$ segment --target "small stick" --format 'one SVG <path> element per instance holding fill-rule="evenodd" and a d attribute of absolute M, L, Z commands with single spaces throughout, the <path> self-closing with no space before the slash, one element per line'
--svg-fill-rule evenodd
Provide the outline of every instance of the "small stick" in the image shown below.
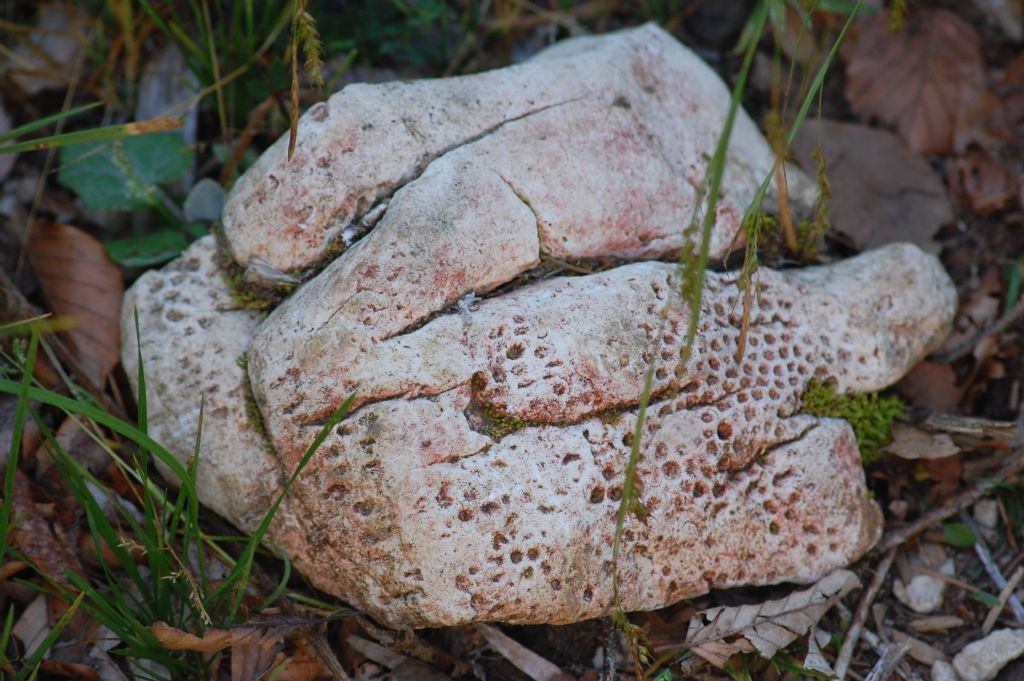
<path fill-rule="evenodd" d="M 882 586 L 889 572 L 896 554 L 896 546 L 888 551 L 879 563 L 871 581 L 863 593 L 840 650 L 834 668 L 836 681 L 844 681 L 855 649 L 861 635 L 870 607 Z"/>
<path fill-rule="evenodd" d="M 978 587 L 972 585 L 968 583 L 937 571 L 923 566 L 916 566 L 912 568 L 913 572 L 926 575 L 938 580 L 958 587 L 970 593 L 979 591 Z"/>
<path fill-rule="evenodd" d="M 879 655 L 884 654 L 885 644 L 881 637 L 870 629 L 866 628 L 862 632 L 862 639 Z M 896 670 L 897 674 L 907 681 L 924 681 L 919 675 L 904 662 L 899 665 Z M 841 616 L 848 619 L 852 617 L 852 613 L 842 602 L 838 602 L 836 608 Z M 851 670 L 848 670 L 847 674 L 857 679 L 863 681 L 863 677 L 861 677 Z"/>
<path fill-rule="evenodd" d="M 1001 591 L 1007 587 L 1007 581 L 993 559 L 989 550 L 977 526 L 971 518 L 965 514 L 960 515 L 961 522 L 970 528 L 977 538 L 974 545 L 975 551 L 993 582 Z M 1011 593 L 1007 600 L 1018 623 L 1024 624 L 1024 607 L 1016 595 Z"/>
<path fill-rule="evenodd" d="M 1018 449 L 1009 458 L 1001 469 L 993 477 L 983 481 L 960 494 L 949 504 L 929 512 L 910 524 L 886 534 L 871 552 L 882 553 L 900 545 L 936 524 L 962 511 L 977 501 L 999 484 L 1024 469 L 1024 449 Z"/>
<path fill-rule="evenodd" d="M 891 643 L 886 646 L 884 652 L 878 660 L 864 681 L 884 681 L 890 677 L 899 663 L 906 654 L 910 648 L 910 644 L 907 640 L 902 643 Z"/>
<path fill-rule="evenodd" d="M 359 617 L 355 619 L 362 629 L 380 644 L 450 673 L 451 676 L 460 676 L 469 671 L 469 666 L 463 661 L 436 647 L 416 635 L 413 630 L 407 630 L 396 632 L 376 624 L 367 617 Z"/>
<path fill-rule="evenodd" d="M 999 595 L 999 604 L 992 607 L 983 622 L 982 631 L 984 635 L 989 634 L 991 630 L 1009 599 L 1024 575 L 1024 567 L 1018 567 L 1001 591 Z"/>

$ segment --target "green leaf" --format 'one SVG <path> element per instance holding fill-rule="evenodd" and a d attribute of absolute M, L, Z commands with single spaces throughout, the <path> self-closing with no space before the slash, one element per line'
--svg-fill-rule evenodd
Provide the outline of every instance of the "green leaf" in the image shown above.
<path fill-rule="evenodd" d="M 976 537 L 973 531 L 966 525 L 959 523 L 945 523 L 942 527 L 945 540 L 951 545 L 958 548 L 965 548 L 973 546 L 976 542 Z"/>
<path fill-rule="evenodd" d="M 98 101 L 37 119 L 31 122 L 8 131 L 0 136 L 0 142 L 6 142 L 10 141 L 58 121 L 78 114 L 100 106 L 103 103 Z M 0 148 L 0 153 L 8 153 L 11 149 L 5 146 Z"/>
<path fill-rule="evenodd" d="M 61 153 L 61 167 L 57 179 L 78 194 L 90 209 L 134 209 L 154 205 L 161 199 L 154 185 L 175 180 L 188 170 L 192 161 L 192 154 L 178 135 L 171 133 L 156 133 L 104 142 L 95 142 L 64 147 Z"/>
<path fill-rule="evenodd" d="M 995 596 L 984 591 L 975 591 L 970 594 L 972 598 L 989 607 L 993 607 L 1002 605 L 1002 602 Z"/>
<path fill-rule="evenodd" d="M 179 255 L 189 245 L 186 237 L 179 231 L 168 229 L 164 229 L 148 234 L 129 238 L 107 240 L 103 244 L 112 260 L 126 267 L 144 267 L 164 263 Z"/>

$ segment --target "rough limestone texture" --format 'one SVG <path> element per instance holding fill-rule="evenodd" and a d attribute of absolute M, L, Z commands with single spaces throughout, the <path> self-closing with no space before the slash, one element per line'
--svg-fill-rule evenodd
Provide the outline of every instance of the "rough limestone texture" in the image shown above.
<path fill-rule="evenodd" d="M 299 158 L 288 167 L 278 145 L 240 181 L 229 203 L 226 231 L 234 257 L 247 253 L 275 267 L 305 266 L 321 256 L 329 233 L 373 212 L 359 229 L 371 229 L 266 317 L 243 308 L 228 292 L 212 236 L 194 243 L 175 263 L 139 278 L 125 303 L 123 361 L 132 378 L 137 368 L 133 309 L 138 309 L 153 434 L 184 462 L 193 452 L 201 397 L 206 397 L 198 486 L 205 503 L 246 529 L 253 528 L 332 412 L 354 393 L 352 412 L 328 434 L 272 527 L 269 541 L 285 550 L 311 582 L 395 626 L 438 626 L 479 620 L 564 623 L 608 613 L 612 608 L 611 562 L 615 523 L 646 368 L 653 362 L 653 390 L 637 476 L 647 515 L 626 520 L 619 566 L 621 600 L 626 609 L 651 609 L 717 588 L 788 581 L 809 582 L 861 555 L 880 535 L 880 513 L 867 494 L 857 446 L 848 423 L 798 414 L 801 394 L 812 379 L 835 381 L 842 391 L 873 391 L 891 384 L 945 337 L 954 313 L 956 292 L 938 261 L 911 245 L 894 245 L 830 266 L 783 272 L 761 270 L 744 354 L 738 358 L 742 303 L 732 274 L 708 273 L 692 359 L 677 373 L 689 318 L 675 264 L 656 261 L 679 250 L 705 160 L 721 125 L 728 93 L 703 64 L 658 29 L 647 27 L 605 37 L 570 41 L 501 76 L 345 89 L 319 114 L 309 112 Z M 712 241 L 716 257 L 729 249 L 745 201 L 773 161 L 750 119 L 740 118 L 734 142 L 744 162 L 731 166 Z M 639 259 L 583 276 L 519 276 L 537 265 L 541 256 Z M 351 162 L 308 160 L 341 130 L 352 136 Z M 482 128 L 473 121 L 500 108 Z"/>
<path fill-rule="evenodd" d="M 1007 629 L 1003 629 L 992 632 L 984 638 L 968 645 L 953 658 L 953 666 L 961 681 L 991 681 L 1007 663 L 1024 655 L 1024 631 Z"/>
<path fill-rule="evenodd" d="M 245 267 L 253 256 L 283 272 L 314 266 L 341 236 L 384 220 L 369 248 L 378 256 L 394 234 L 415 225 L 420 238 L 408 244 L 460 257 L 485 233 L 504 238 L 506 267 L 528 267 L 536 262 L 538 247 L 558 258 L 582 258 L 607 253 L 610 246 L 622 259 L 670 256 L 682 245 L 681 227 L 689 223 L 699 202 L 707 160 L 712 156 L 729 102 L 729 92 L 711 68 L 662 30 L 651 25 L 598 37 L 582 37 L 558 43 L 523 64 L 471 76 L 378 84 L 353 84 L 308 111 L 300 120 L 294 156 L 288 161 L 286 137 L 274 144 L 233 188 L 222 215 L 225 234 L 235 260 Z M 721 256 L 735 239 L 743 212 L 775 160 L 770 148 L 748 116 L 740 111 L 732 135 L 712 253 Z M 800 172 L 791 172 L 789 192 L 796 204 L 812 202 L 814 188 Z M 444 272 L 445 261 L 419 261 L 423 283 Z M 479 291 L 494 286 L 496 273 L 486 268 L 469 288 Z M 397 270 L 411 253 L 391 253 L 388 258 Z"/>
<path fill-rule="evenodd" d="M 715 588 L 786 580 L 809 581 L 863 553 L 878 536 L 880 516 L 867 496 L 853 431 L 842 421 L 796 415 L 800 394 L 810 378 L 835 379 L 842 390 L 873 390 L 890 383 L 943 338 L 955 308 L 953 287 L 935 259 L 908 245 L 896 245 L 827 267 L 782 273 L 763 270 L 744 359 L 736 361 L 740 304 L 729 275 L 709 274 L 695 354 L 680 381 L 673 376 L 687 320 L 672 264 L 635 263 L 588 276 L 549 279 L 435 317 L 414 329 L 363 347 L 340 338 L 335 348 L 314 348 L 293 366 L 310 380 L 280 386 L 287 394 L 331 392 L 334 383 L 358 379 L 356 410 L 332 432 L 305 474 L 272 537 L 316 585 L 353 601 L 391 624 L 425 626 L 477 620 L 566 622 L 607 613 L 611 606 L 610 560 L 616 513 L 645 362 L 655 360 L 655 392 L 638 473 L 648 517 L 627 521 L 620 567 L 623 603 L 630 609 L 653 608 Z M 261 381 L 291 360 L 273 355 L 273 338 L 284 333 L 277 311 L 263 322 L 231 301 L 213 263 L 213 240 L 207 237 L 165 270 L 146 274 L 129 294 L 140 314 L 154 434 L 185 459 L 192 450 L 200 394 L 207 397 L 199 491 L 213 508 L 250 529 L 279 482 L 279 466 L 247 420 L 245 377 L 235 359 L 248 347 L 250 378 L 256 396 L 275 389 Z M 281 461 L 289 472 L 320 424 L 299 400 L 284 415 L 263 411 Z M 325 384 L 315 365 L 338 352 L 351 358 L 348 369 Z M 124 358 L 132 375 L 134 347 L 128 342 Z M 494 428 L 509 422 L 498 414 L 515 416 L 511 433 Z"/>

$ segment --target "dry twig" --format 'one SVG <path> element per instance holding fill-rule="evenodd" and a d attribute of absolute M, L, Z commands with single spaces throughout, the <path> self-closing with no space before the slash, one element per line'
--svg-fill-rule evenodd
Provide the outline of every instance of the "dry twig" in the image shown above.
<path fill-rule="evenodd" d="M 1016 588 L 1024 575 L 1024 567 L 1018 567 L 1001 591 L 998 597 L 1000 603 L 991 608 L 984 621 L 982 627 L 982 633 L 985 635 L 989 634 L 1008 600 L 1013 594 Z"/>
<path fill-rule="evenodd" d="M 990 578 L 999 589 L 1005 590 L 1008 584 L 1006 579 L 995 562 L 976 524 L 967 514 L 961 514 L 960 519 L 962 523 L 970 528 L 974 534 L 976 539 L 974 545 L 975 551 L 986 570 Z M 1016 596 L 1011 593 L 1007 600 L 1018 623 L 1024 624 L 1024 606 Z"/>
<path fill-rule="evenodd" d="M 840 681 L 845 679 L 854 651 L 858 642 L 871 605 L 876 597 L 888 574 L 896 554 L 896 548 L 891 548 L 879 563 L 871 581 L 863 593 L 841 648 L 834 666 L 835 678 Z"/>
<path fill-rule="evenodd" d="M 906 654 L 910 648 L 910 644 L 905 641 L 902 643 L 891 643 L 886 646 L 885 651 L 875 664 L 865 681 L 884 681 L 890 678 L 898 664 Z"/>

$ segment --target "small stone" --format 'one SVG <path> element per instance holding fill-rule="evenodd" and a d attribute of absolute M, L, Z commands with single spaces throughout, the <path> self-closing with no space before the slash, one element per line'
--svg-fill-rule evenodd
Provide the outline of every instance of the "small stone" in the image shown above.
<path fill-rule="evenodd" d="M 958 676 L 953 666 L 948 662 L 941 660 L 937 660 L 932 664 L 931 671 L 931 681 L 961 681 Z"/>
<path fill-rule="evenodd" d="M 225 200 L 225 191 L 217 182 L 209 178 L 203 178 L 198 181 L 189 192 L 183 207 L 186 220 L 193 222 L 213 222 L 219 219 Z"/>
<path fill-rule="evenodd" d="M 1024 654 L 1024 630 L 1003 629 L 993 632 L 984 638 L 968 645 L 953 658 L 953 666 L 962 681 L 991 681 L 1007 663 Z"/>
<path fill-rule="evenodd" d="M 999 519 L 998 502 L 993 499 L 984 499 L 977 502 L 972 509 L 972 513 L 977 523 L 984 528 L 993 529 L 997 527 Z"/>
<path fill-rule="evenodd" d="M 913 576 L 909 583 L 905 585 L 898 579 L 894 581 L 893 593 L 903 604 L 920 614 L 926 614 L 936 611 L 942 604 L 946 582 L 936 577 L 925 574 L 918 574 Z M 951 560 L 942 566 L 942 574 L 953 574 L 953 565 Z"/>

